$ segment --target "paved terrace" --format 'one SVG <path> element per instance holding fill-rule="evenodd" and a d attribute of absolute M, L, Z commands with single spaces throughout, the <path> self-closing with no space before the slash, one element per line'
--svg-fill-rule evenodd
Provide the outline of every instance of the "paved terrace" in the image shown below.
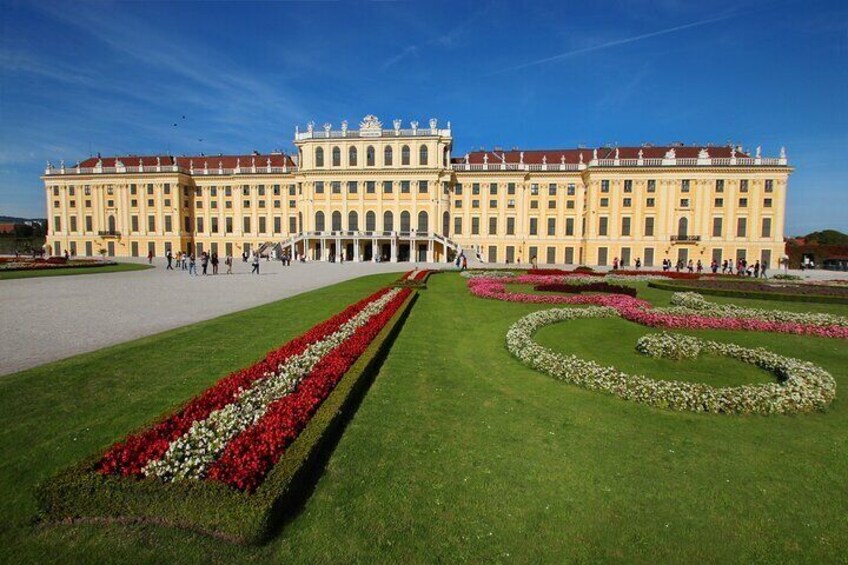
<path fill-rule="evenodd" d="M 165 271 L 165 259 L 154 260 L 155 269 L 127 272 L 21 279 L 0 281 L 0 376 L 49 362 L 293 296 L 307 291 L 369 274 L 388 272 L 404 272 L 414 267 L 414 263 L 349 263 L 339 264 L 315 262 L 284 267 L 278 262 L 262 260 L 259 277 L 250 274 L 251 265 L 236 258 L 233 275 L 188 277 L 187 271 Z M 219 273 L 227 271 L 222 263 Z M 445 268 L 444 263 L 432 267 Z"/>

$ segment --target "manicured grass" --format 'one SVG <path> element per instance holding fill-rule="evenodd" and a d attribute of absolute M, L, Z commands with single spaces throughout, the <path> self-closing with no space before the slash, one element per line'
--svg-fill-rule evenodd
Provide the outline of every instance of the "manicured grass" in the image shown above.
<path fill-rule="evenodd" d="M 0 271 L 0 280 L 8 280 L 41 277 L 79 275 L 85 275 L 118 272 L 144 270 L 152 268 L 154 266 L 134 263 L 120 263 L 113 265 L 109 265 L 90 267 L 81 267 L 77 268 L 71 267 L 59 267 L 51 269 L 11 271 Z"/>
<path fill-rule="evenodd" d="M 711 416 L 663 411 L 561 383 L 528 368 L 510 356 L 504 345 L 505 330 L 522 315 L 544 307 L 478 299 L 467 293 L 464 280 L 453 274 L 431 277 L 376 380 L 331 457 L 324 475 L 300 513 L 266 547 L 246 548 L 184 532 L 153 526 L 28 526 L 34 510 L 33 483 L 106 444 L 213 382 L 224 372 L 240 366 L 395 277 L 391 275 L 370 277 L 0 379 L 0 515 L 0 561 L 130 560 L 160 562 L 259 560 L 268 561 L 485 561 L 816 562 L 841 562 L 848 548 L 848 490 L 848 406 L 843 399 L 848 382 L 846 342 L 811 337 L 737 332 L 696 332 L 701 337 L 762 346 L 821 364 L 838 378 L 838 396 L 827 412 L 785 417 Z M 549 327 L 563 351 L 577 343 L 604 364 L 626 363 L 636 337 L 652 330 L 629 324 L 580 328 L 588 320 Z M 666 304 L 671 293 L 648 288 L 640 297 Z M 789 304 L 748 300 L 734 303 L 795 310 Z M 848 307 L 817 305 L 833 313 L 848 314 Z"/>

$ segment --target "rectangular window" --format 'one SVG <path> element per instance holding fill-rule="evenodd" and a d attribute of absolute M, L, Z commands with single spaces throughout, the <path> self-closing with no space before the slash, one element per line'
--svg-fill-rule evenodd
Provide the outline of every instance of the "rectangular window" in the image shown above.
<path fill-rule="evenodd" d="M 472 202 L 472 208 L 479 208 L 480 206 L 480 201 L 477 199 L 473 199 Z"/>
<path fill-rule="evenodd" d="M 717 179 L 715 182 L 715 192 L 718 193 L 723 193 L 724 191 L 724 180 L 722 179 Z"/>
<path fill-rule="evenodd" d="M 576 192 L 576 185 L 573 183 L 571 183 L 567 185 L 567 195 L 570 196 L 574 196 Z"/>
<path fill-rule="evenodd" d="M 280 196 L 281 194 L 281 189 L 279 184 L 276 184 L 272 186 L 273 195 L 276 196 Z"/>
<path fill-rule="evenodd" d="M 723 207 L 724 201 L 724 199 L 722 198 L 715 198 L 714 201 L 714 207 Z"/>
<path fill-rule="evenodd" d="M 478 217 L 472 217 L 472 221 L 471 232 L 472 235 L 479 235 L 479 230 L 480 218 Z"/>
<path fill-rule="evenodd" d="M 749 184 L 747 179 L 744 179 L 740 180 L 740 192 L 745 193 L 749 192 L 748 191 L 748 184 Z"/>
<path fill-rule="evenodd" d="M 600 201 L 600 207 L 608 207 L 609 205 L 609 198 L 601 198 Z"/>
<path fill-rule="evenodd" d="M 647 237 L 654 237 L 654 232 L 655 218 L 653 217 L 646 217 L 645 220 L 644 235 Z"/>
<path fill-rule="evenodd" d="M 620 260 L 620 265 L 623 267 L 630 265 L 630 257 L 631 249 L 628 247 L 622 247 L 620 251 L 621 255 Z"/>
<path fill-rule="evenodd" d="M 690 205 L 690 199 L 686 198 L 680 200 L 680 207 L 683 208 L 688 208 Z"/>
<path fill-rule="evenodd" d="M 298 231 L 297 228 L 297 220 L 296 216 L 289 216 L 289 233 L 295 233 Z"/>
<path fill-rule="evenodd" d="M 608 180 L 602 180 L 601 183 L 601 193 L 608 193 L 610 189 L 610 181 Z"/>
<path fill-rule="evenodd" d="M 383 193 L 386 194 L 390 194 L 393 192 L 392 181 L 383 181 Z"/>
<path fill-rule="evenodd" d="M 498 193 L 498 187 L 497 183 L 490 183 L 490 195 L 497 195 Z"/>
<path fill-rule="evenodd" d="M 480 184 L 478 183 L 472 183 L 472 195 L 479 195 L 480 193 Z"/>
<path fill-rule="evenodd" d="M 646 207 L 655 207 L 655 198 L 647 198 L 646 201 Z"/>
<path fill-rule="evenodd" d="M 712 237 L 722 237 L 723 221 L 723 217 L 713 217 Z"/>
<path fill-rule="evenodd" d="M 401 194 L 405 194 L 410 193 L 411 189 L 410 188 L 411 184 L 410 181 L 406 180 L 402 180 L 401 182 L 400 180 L 400 192 Z"/>
<path fill-rule="evenodd" d="M 274 233 L 282 233 L 282 217 L 280 216 L 275 216 L 273 220 L 273 229 Z"/>
<path fill-rule="evenodd" d="M 598 236 L 608 236 L 608 217 L 599 217 Z"/>
<path fill-rule="evenodd" d="M 250 196 L 249 185 L 243 185 L 242 188 L 242 192 L 243 196 Z"/>
<path fill-rule="evenodd" d="M 739 207 L 743 208 L 746 207 L 747 207 L 748 201 L 748 199 L 746 198 L 740 198 L 739 201 Z"/>
<path fill-rule="evenodd" d="M 455 216 L 454 219 L 454 226 L 453 235 L 462 235 L 462 217 L 460 216 Z"/>
<path fill-rule="evenodd" d="M 766 179 L 765 182 L 764 187 L 764 191 L 767 193 L 772 193 L 773 191 L 773 183 L 774 181 L 770 179 Z"/>
<path fill-rule="evenodd" d="M 376 190 L 376 182 L 374 181 L 366 181 L 366 193 L 371 194 L 375 194 Z"/>
<path fill-rule="evenodd" d="M 244 218 L 243 216 L 243 233 L 250 233 L 251 231 L 251 219 L 249 216 L 245 216 Z"/>
<path fill-rule="evenodd" d="M 419 182 L 418 180 L 418 192 L 421 193 L 427 193 L 429 189 L 428 188 L 428 181 L 424 180 L 420 180 Z"/>
<path fill-rule="evenodd" d="M 743 217 L 737 219 L 737 224 L 736 237 L 746 237 L 747 227 L 747 219 Z"/>
<path fill-rule="evenodd" d="M 91 216 L 86 216 L 85 219 L 85 231 L 89 232 L 93 231 L 93 217 Z"/>
<path fill-rule="evenodd" d="M 149 215 L 148 218 L 148 231 L 151 232 L 155 232 L 156 230 L 155 226 L 156 224 L 154 215 Z"/>
<path fill-rule="evenodd" d="M 573 200 L 568 200 L 566 203 L 566 208 L 569 209 L 575 209 L 575 201 Z"/>
<path fill-rule="evenodd" d="M 506 222 L 507 222 L 506 227 L 506 234 L 509 235 L 515 235 L 515 217 L 507 217 Z"/>
<path fill-rule="evenodd" d="M 70 231 L 72 232 L 76 232 L 77 230 L 77 217 L 75 216 L 70 216 Z"/>
<path fill-rule="evenodd" d="M 762 224 L 761 237 L 766 238 L 771 238 L 771 233 L 772 219 L 767 217 L 762 219 Z"/>
<path fill-rule="evenodd" d="M 165 228 L 165 232 L 170 234 L 173 230 L 172 216 L 170 215 L 166 215 L 164 216 Z"/>
<path fill-rule="evenodd" d="M 334 194 L 341 194 L 341 182 L 339 181 L 334 181 L 332 182 L 331 183 L 331 192 Z"/>
<path fill-rule="evenodd" d="M 154 205 L 154 200 L 152 199 L 148 199 L 147 202 L 147 206 L 149 207 L 153 207 Z M 198 201 L 195 207 L 202 208 L 202 201 Z"/>
<path fill-rule="evenodd" d="M 623 217 L 622 219 L 621 232 L 621 236 L 626 237 L 631 235 L 631 217 Z"/>
<path fill-rule="evenodd" d="M 267 218 L 263 216 L 260 216 L 258 220 L 259 220 L 259 233 L 263 234 L 267 232 Z"/>
<path fill-rule="evenodd" d="M 548 203 L 548 209 L 555 209 L 556 207 L 556 200 L 549 200 Z"/>
<path fill-rule="evenodd" d="M 536 196 L 539 194 L 539 185 L 535 183 L 534 183 L 532 184 L 531 185 L 531 195 Z"/>
<path fill-rule="evenodd" d="M 225 186 L 224 189 L 225 197 L 231 197 L 232 195 L 232 190 L 231 186 Z"/>
<path fill-rule="evenodd" d="M 188 233 L 192 231 L 192 224 L 191 217 L 189 216 L 185 216 L 184 219 L 184 231 Z"/>
<path fill-rule="evenodd" d="M 204 230 L 204 218 L 202 217 L 197 217 L 196 220 L 196 231 L 201 234 Z"/>
<path fill-rule="evenodd" d="M 497 261 L 497 246 L 489 246 L 488 249 L 488 262 L 492 263 L 496 263 Z"/>
<path fill-rule="evenodd" d="M 574 264 L 574 248 L 570 246 L 565 248 L 565 264 L 570 265 Z"/>
<path fill-rule="evenodd" d="M 556 234 L 556 218 L 550 217 L 547 220 L 547 235 L 550 236 L 555 236 Z"/>
<path fill-rule="evenodd" d="M 137 193 L 137 185 L 135 184 L 130 184 L 130 194 L 132 195 L 136 195 Z M 85 193 L 86 195 L 90 195 L 90 187 L 86 185 L 85 188 Z"/>
<path fill-rule="evenodd" d="M 712 260 L 716 262 L 716 264 L 721 265 L 722 261 L 722 256 L 723 256 L 721 248 L 713 248 L 711 258 L 712 256 Z"/>
<path fill-rule="evenodd" d="M 265 196 L 265 186 L 263 185 L 258 185 L 258 195 L 261 196 Z"/>
<path fill-rule="evenodd" d="M 461 183 L 456 183 L 454 186 L 454 192 L 457 196 L 461 196 L 463 193 L 463 187 Z"/>
<path fill-rule="evenodd" d="M 514 183 L 508 183 L 507 187 L 507 191 L 508 195 L 515 195 L 516 188 L 516 184 Z"/>
<path fill-rule="evenodd" d="M 686 193 L 690 192 L 690 180 L 688 179 L 683 179 L 681 182 L 681 192 Z"/>
<path fill-rule="evenodd" d="M 357 183 L 356 181 L 348 181 L 347 185 L 349 194 L 355 194 L 358 192 Z"/>
<path fill-rule="evenodd" d="M 455 208 L 460 209 L 462 208 L 462 200 L 457 199 L 456 201 L 455 199 L 454 206 Z"/>
<path fill-rule="evenodd" d="M 551 246 L 548 246 L 546 252 L 546 260 L 547 264 L 554 264 L 556 261 L 556 248 Z"/>
<path fill-rule="evenodd" d="M 652 193 L 656 192 L 656 180 L 652 179 L 647 181 L 647 192 Z"/>
<path fill-rule="evenodd" d="M 555 183 L 550 183 L 549 186 L 548 190 L 549 196 L 556 196 L 556 192 L 557 188 Z"/>
<path fill-rule="evenodd" d="M 566 218 L 565 231 L 565 235 L 568 236 L 573 236 L 574 234 L 574 218 L 570 217 Z"/>
<path fill-rule="evenodd" d="M 529 235 L 534 236 L 538 235 L 538 218 L 530 218 L 529 227 Z"/>
<path fill-rule="evenodd" d="M 506 246 L 506 263 L 514 263 L 515 261 L 515 247 L 513 246 Z"/>
<path fill-rule="evenodd" d="M 324 182 L 322 181 L 319 181 L 315 182 L 315 193 L 318 194 L 323 194 L 324 192 Z"/>
<path fill-rule="evenodd" d="M 627 193 L 632 193 L 633 191 L 633 181 L 631 180 L 625 180 L 624 183 L 624 192 Z"/>
<path fill-rule="evenodd" d="M 215 217 L 212 217 L 210 221 L 211 223 L 211 233 L 219 233 L 219 218 Z"/>
<path fill-rule="evenodd" d="M 61 218 L 60 216 L 56 216 L 54 217 L 53 230 L 55 232 L 60 232 L 61 230 Z"/>
<path fill-rule="evenodd" d="M 515 208 L 515 199 L 509 199 L 507 203 L 507 207 L 510 208 Z"/>
<path fill-rule="evenodd" d="M 154 193 L 154 191 L 153 184 L 147 184 L 147 194 L 149 195 L 153 195 Z"/>
<path fill-rule="evenodd" d="M 243 203 L 243 207 L 246 208 L 250 208 L 251 205 L 250 200 L 244 200 Z"/>
<path fill-rule="evenodd" d="M 490 217 L 489 220 L 489 235 L 497 235 L 497 217 Z"/>
<path fill-rule="evenodd" d="M 495 199 L 493 199 L 489 201 L 489 207 L 492 208 L 497 208 L 497 203 L 499 202 Z"/>
<path fill-rule="evenodd" d="M 772 198 L 765 198 L 764 201 L 764 207 L 767 208 L 771 208 L 773 204 L 773 202 Z"/>
<path fill-rule="evenodd" d="M 227 234 L 232 234 L 233 232 L 233 218 L 231 217 L 226 217 L 225 220 L 225 230 Z"/>
<path fill-rule="evenodd" d="M 632 199 L 630 198 L 624 198 L 623 201 L 623 207 L 631 207 L 632 205 Z"/>
<path fill-rule="evenodd" d="M 608 261 L 608 247 L 598 247 L 598 266 L 606 266 Z"/>
<path fill-rule="evenodd" d="M 265 208 L 265 200 L 259 200 L 258 203 L 258 207 L 261 208 Z"/>
<path fill-rule="evenodd" d="M 643 263 L 645 267 L 654 267 L 654 248 L 645 248 L 644 251 L 644 263 Z"/>

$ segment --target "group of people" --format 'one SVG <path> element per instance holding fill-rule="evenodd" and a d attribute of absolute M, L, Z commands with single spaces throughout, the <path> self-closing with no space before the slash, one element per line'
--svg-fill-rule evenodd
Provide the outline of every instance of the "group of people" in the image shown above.
<path fill-rule="evenodd" d="M 463 250 L 459 255 L 456 256 L 455 263 L 456 267 L 460 268 L 461 271 L 467 270 L 467 259 Z"/>
<path fill-rule="evenodd" d="M 735 267 L 736 271 L 735 274 L 739 276 L 746 276 L 756 278 L 768 278 L 767 273 L 767 263 L 758 261 L 753 264 L 749 264 L 745 259 L 737 259 Z M 722 274 L 734 274 L 734 265 L 733 261 L 725 260 L 721 264 Z M 717 264 L 713 271 L 713 273 L 717 273 Z"/>
<path fill-rule="evenodd" d="M 171 250 L 167 250 L 165 256 L 167 264 L 165 270 L 175 270 L 175 265 L 178 270 L 187 271 L 190 276 L 198 276 L 197 267 L 198 258 L 192 253 L 178 251 L 175 256 Z M 208 271 L 210 264 L 212 268 L 211 275 L 217 275 L 220 261 L 218 254 L 213 252 L 211 254 L 204 251 L 200 254 L 199 258 L 202 274 L 204 276 L 210 274 Z M 233 257 L 228 254 L 224 259 L 224 263 L 227 267 L 226 274 L 232 274 Z"/>

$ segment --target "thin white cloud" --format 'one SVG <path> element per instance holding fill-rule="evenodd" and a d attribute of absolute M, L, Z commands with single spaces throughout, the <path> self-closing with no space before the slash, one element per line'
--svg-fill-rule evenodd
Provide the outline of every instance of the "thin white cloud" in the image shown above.
<path fill-rule="evenodd" d="M 732 15 L 723 15 L 668 28 L 631 37 L 607 42 L 561 53 L 551 56 L 508 67 L 495 70 L 485 76 L 491 76 L 559 61 L 584 54 L 629 44 L 648 39 L 714 23 L 728 19 Z"/>

